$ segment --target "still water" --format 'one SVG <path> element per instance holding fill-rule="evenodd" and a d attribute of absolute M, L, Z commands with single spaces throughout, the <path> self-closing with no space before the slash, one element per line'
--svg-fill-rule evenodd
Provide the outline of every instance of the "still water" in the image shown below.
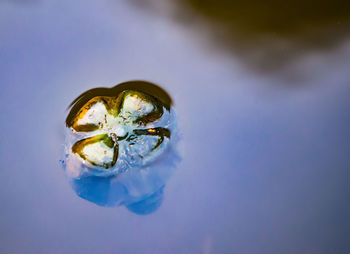
<path fill-rule="evenodd" d="M 350 217 L 349 193 L 350 110 L 350 42 L 343 28 L 347 16 L 342 13 L 335 22 L 319 22 L 327 40 L 321 42 L 323 35 L 311 42 L 292 33 L 280 34 L 290 27 L 275 27 L 275 33 L 258 26 L 259 37 L 255 37 L 254 22 L 246 26 L 219 25 L 223 30 L 213 26 L 211 15 L 203 15 L 192 21 L 195 12 L 178 17 L 172 9 L 183 10 L 183 5 L 165 5 L 153 0 L 150 5 L 137 1 L 66 1 L 20 1 L 2 0 L 0 4 L 0 109 L 1 128 L 0 157 L 2 162 L 0 173 L 0 253 L 350 253 Z M 144 207 L 107 206 L 98 195 L 92 202 L 76 193 L 60 163 L 65 146 L 65 121 L 69 104 L 84 91 L 97 87 L 110 87 L 129 80 L 146 80 L 159 85 L 171 95 L 176 112 L 179 136 L 175 157 L 156 170 L 143 187 L 155 196 L 146 196 L 157 205 L 152 211 L 142 213 Z M 117 185 L 113 185 L 116 193 L 125 193 Z M 128 179 L 139 181 L 138 174 Z M 246 24 L 240 18 L 238 24 Z M 308 21 L 309 26 L 317 25 Z"/>

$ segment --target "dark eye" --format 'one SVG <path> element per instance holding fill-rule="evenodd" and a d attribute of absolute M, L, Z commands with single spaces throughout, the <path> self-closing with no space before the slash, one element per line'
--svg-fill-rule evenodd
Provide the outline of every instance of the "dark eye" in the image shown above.
<path fill-rule="evenodd" d="M 99 96 L 93 98 L 83 105 L 83 106 L 78 112 L 72 122 L 72 127 L 75 131 L 80 132 L 86 132 L 93 131 L 99 129 L 101 125 L 105 124 L 107 116 L 110 110 L 108 110 L 109 106 L 107 102 L 113 100 L 113 98 L 104 98 Z"/>
<path fill-rule="evenodd" d="M 122 103 L 121 101 L 119 112 L 119 117 L 122 117 L 125 121 L 126 124 L 142 124 L 144 125 L 148 123 L 153 122 L 159 119 L 163 114 L 163 107 L 160 102 L 156 99 L 144 93 L 130 90 L 126 90 L 128 91 L 123 92 Z"/>
<path fill-rule="evenodd" d="M 118 155 L 118 144 L 110 137 L 106 134 L 100 134 L 102 135 L 97 135 L 89 138 L 83 139 L 75 143 L 72 148 L 72 152 L 78 155 L 83 159 L 95 166 L 104 167 L 102 168 L 108 169 L 112 167 L 116 163 Z"/>

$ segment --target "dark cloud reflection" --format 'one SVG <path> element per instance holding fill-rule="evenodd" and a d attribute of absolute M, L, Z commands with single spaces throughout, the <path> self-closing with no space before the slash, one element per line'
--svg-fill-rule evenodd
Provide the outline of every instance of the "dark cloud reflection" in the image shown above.
<path fill-rule="evenodd" d="M 308 53 L 330 50 L 343 42 L 349 36 L 350 10 L 350 2 L 342 0 L 329 1 L 293 0 L 282 1 L 274 0 L 263 1 L 223 0 L 218 1 L 208 0 L 177 0 L 175 5 L 167 5 L 156 0 L 148 0 L 149 5 L 158 13 L 163 12 L 188 26 L 192 27 L 195 34 L 204 27 L 210 41 L 216 49 L 223 49 L 232 53 L 248 65 L 259 71 L 269 71 L 278 70 L 295 59 Z M 146 5 L 143 0 L 142 6 Z"/>

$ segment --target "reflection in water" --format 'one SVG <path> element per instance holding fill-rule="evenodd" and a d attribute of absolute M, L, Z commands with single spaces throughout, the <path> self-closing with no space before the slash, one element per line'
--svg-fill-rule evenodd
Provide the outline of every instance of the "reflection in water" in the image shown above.
<path fill-rule="evenodd" d="M 328 1 L 294 0 L 281 1 L 275 0 L 264 1 L 222 0 L 217 1 L 207 0 L 178 0 L 173 3 L 154 0 L 147 0 L 148 5 L 156 9 L 157 13 L 162 12 L 174 16 L 177 20 L 200 31 L 205 27 L 217 49 L 225 48 L 238 56 L 251 66 L 261 70 L 273 70 L 289 63 L 294 59 L 307 53 L 330 48 L 339 44 L 349 36 L 350 10 L 350 2 L 343 0 Z M 143 6 L 147 5 L 143 2 Z"/>
<path fill-rule="evenodd" d="M 179 156 L 177 155 L 176 151 L 171 148 L 163 154 L 159 161 L 153 163 L 146 167 L 140 168 L 133 168 L 123 173 L 109 177 L 89 176 L 77 178 L 70 178 L 70 184 L 78 196 L 84 199 L 94 203 L 100 206 L 109 207 L 124 206 L 129 210 L 137 214 L 149 214 L 157 210 L 160 206 L 163 200 L 163 190 L 167 181 L 170 177 L 176 168 L 176 165 L 179 160 Z"/>
<path fill-rule="evenodd" d="M 171 170 L 175 168 L 177 156 L 173 149 L 175 129 L 175 116 L 171 106 L 172 102 L 170 96 L 162 89 L 156 85 L 145 81 L 130 81 L 118 85 L 112 88 L 97 88 L 89 90 L 81 95 L 70 105 L 71 109 L 66 119 L 67 133 L 65 155 L 63 165 L 77 194 L 81 197 L 102 206 L 117 206 L 124 205 L 131 211 L 141 214 L 147 214 L 157 209 L 162 202 L 163 188 Z"/>

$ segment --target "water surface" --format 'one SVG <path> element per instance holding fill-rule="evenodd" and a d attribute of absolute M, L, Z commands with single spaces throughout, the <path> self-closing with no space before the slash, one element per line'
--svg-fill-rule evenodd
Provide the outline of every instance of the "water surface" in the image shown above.
<path fill-rule="evenodd" d="M 0 199 L 2 206 L 0 220 L 0 253 L 307 253 L 348 253 L 350 249 L 348 238 L 350 232 L 349 215 L 350 139 L 349 128 L 349 66 L 350 44 L 345 35 L 331 47 L 313 48 L 295 47 L 298 57 L 282 61 L 284 67 L 265 72 L 255 67 L 268 62 L 254 53 L 249 59 L 254 65 L 247 64 L 247 59 L 217 43 L 207 35 L 207 25 L 187 27 L 165 15 L 157 14 L 128 1 L 0 1 L 0 85 L 1 129 L 0 156 L 2 163 L 0 174 Z M 179 147 L 182 160 L 163 189 L 163 202 L 155 212 L 145 216 L 138 215 L 123 207 L 110 208 L 102 207 L 78 197 L 71 188 L 59 163 L 64 145 L 64 124 L 67 106 L 82 92 L 95 87 L 111 87 L 121 82 L 135 79 L 147 80 L 160 85 L 172 96 L 176 110 L 181 140 Z"/>

